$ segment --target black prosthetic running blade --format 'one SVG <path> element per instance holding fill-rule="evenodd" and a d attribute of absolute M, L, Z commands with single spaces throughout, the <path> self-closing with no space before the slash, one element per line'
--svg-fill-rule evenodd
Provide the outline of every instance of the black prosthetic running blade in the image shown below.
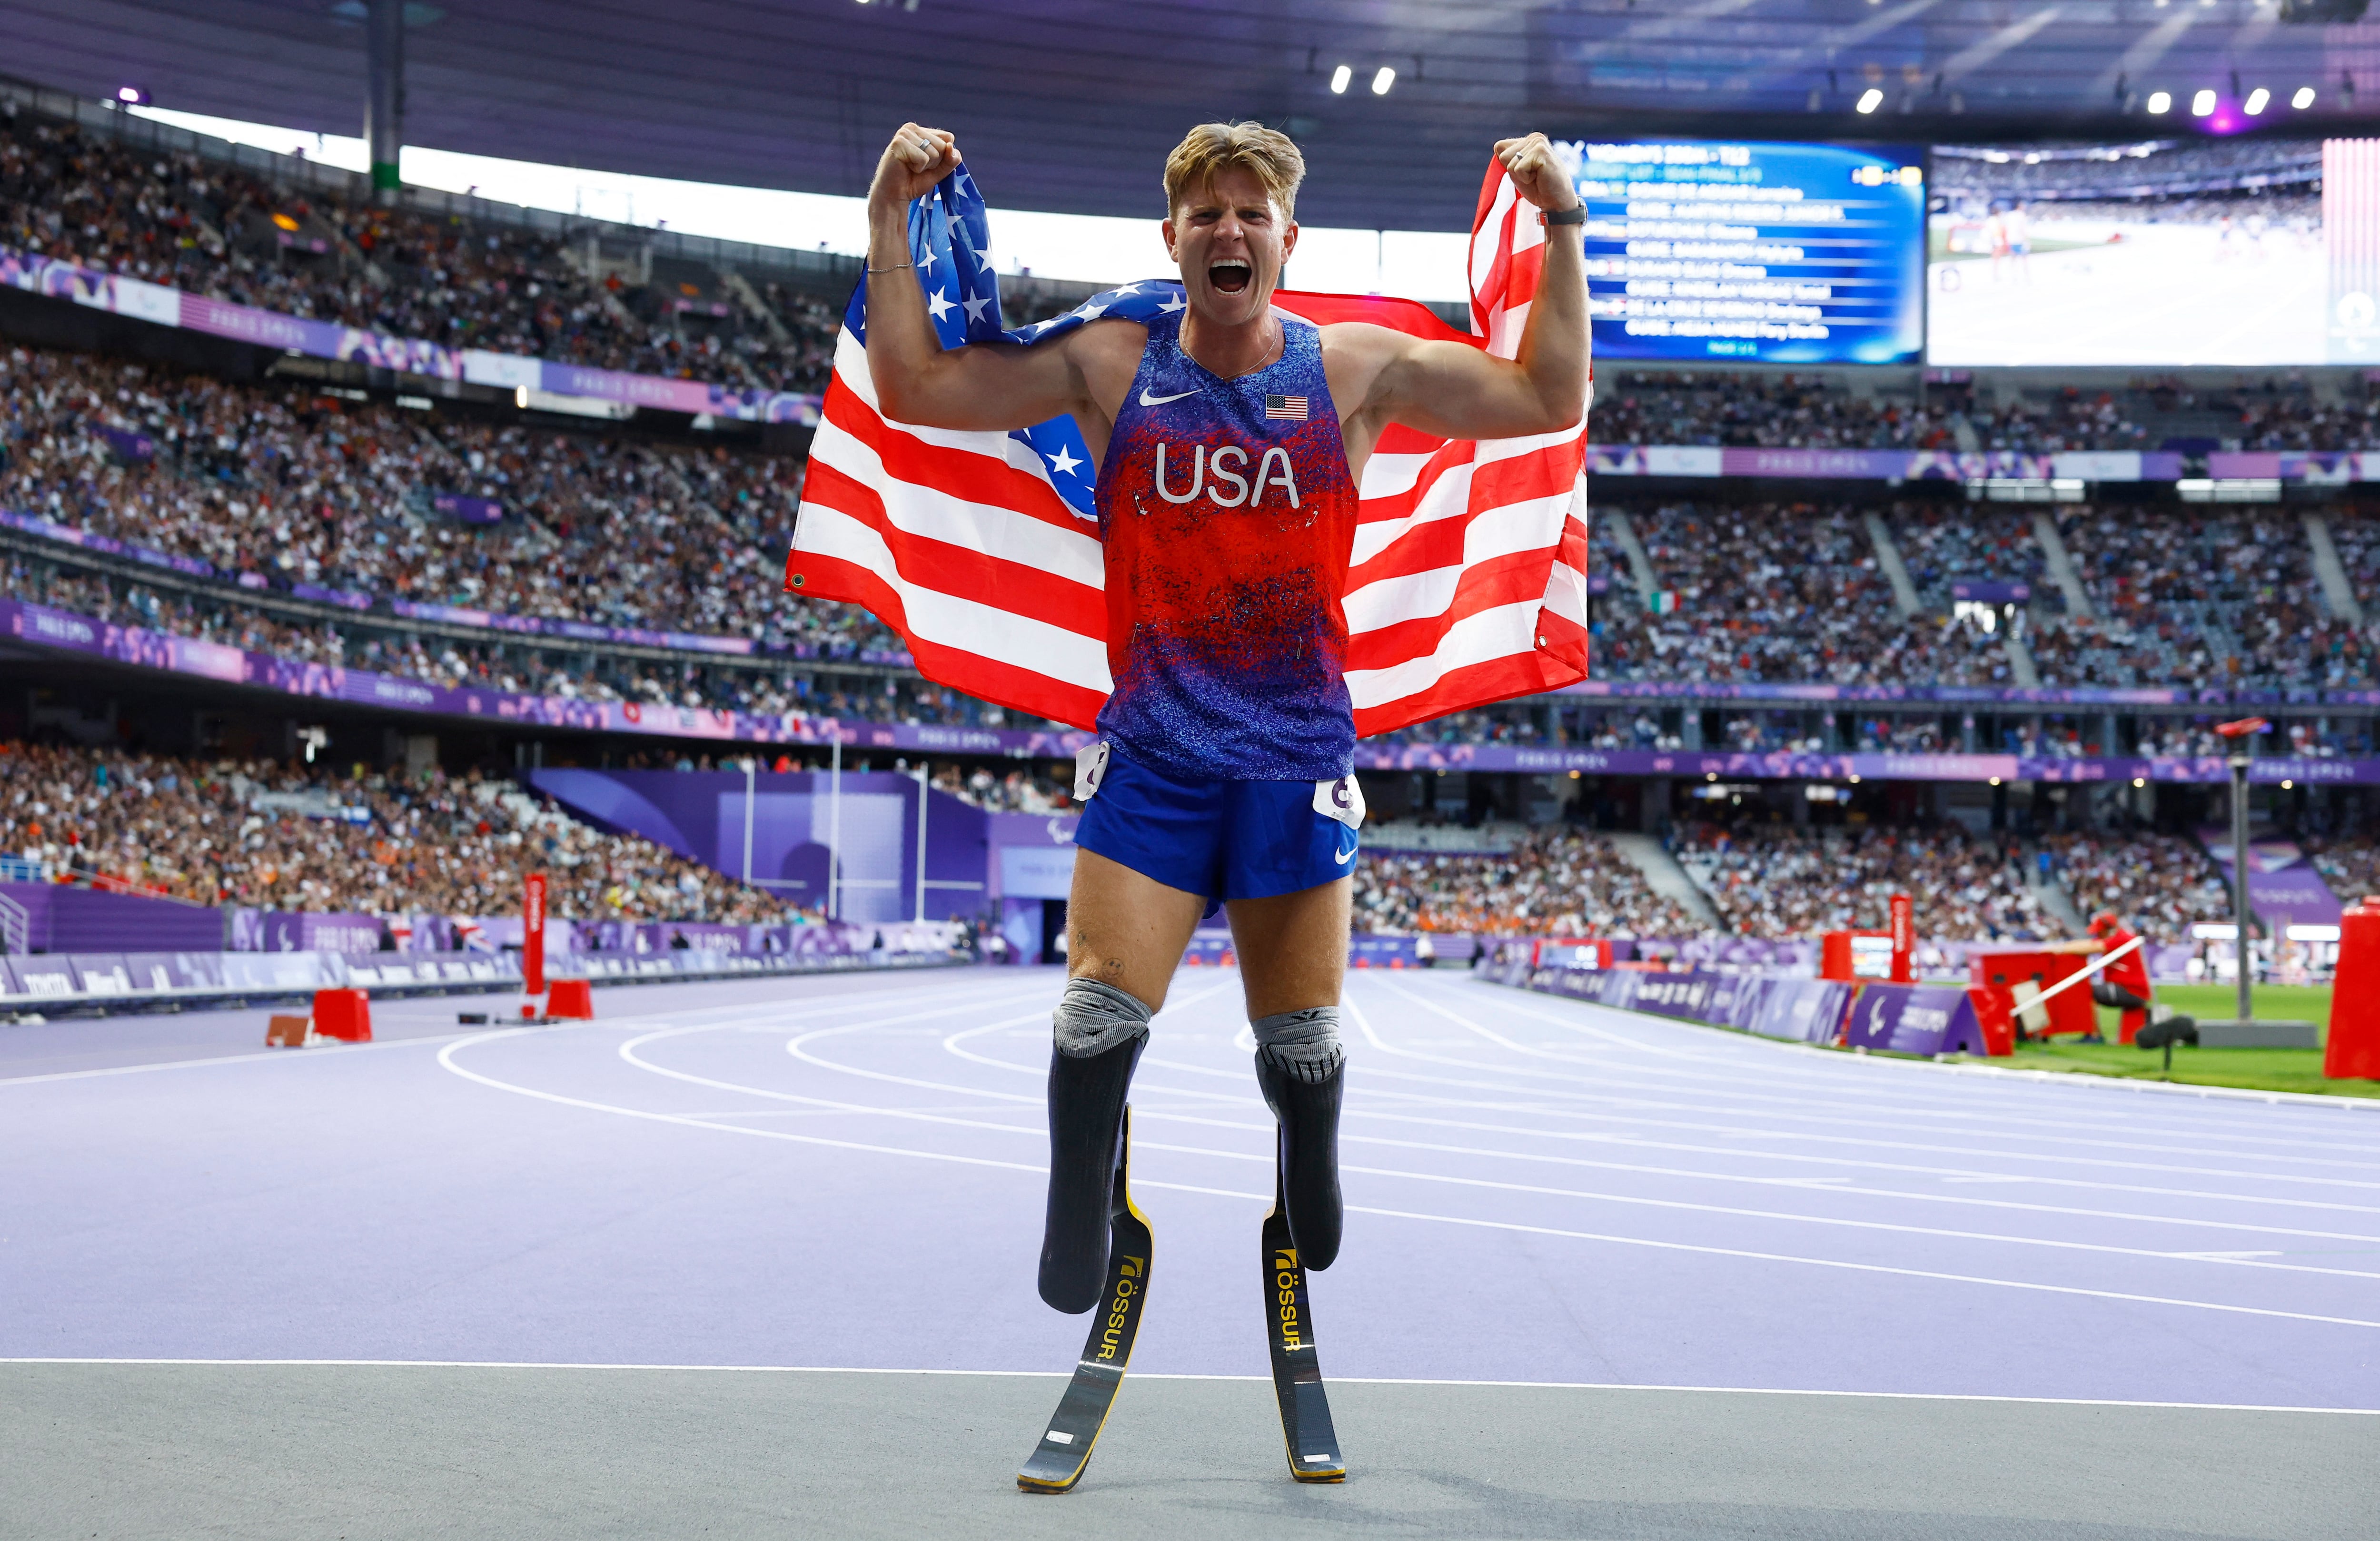
<path fill-rule="evenodd" d="M 1318 1365 L 1305 1268 L 1300 1264 L 1288 1222 L 1283 1183 L 1277 1159 L 1276 1197 L 1261 1232 L 1270 1359 L 1289 1466 L 1293 1478 L 1302 1483 L 1342 1483 L 1347 1476 Z"/>
<path fill-rule="evenodd" d="M 1143 1312 L 1149 1272 L 1152 1236 L 1146 1219 L 1133 1205 L 1128 1187 L 1130 1108 L 1124 1107 L 1111 1204 L 1111 1242 L 1103 1302 L 1096 1313 L 1078 1363 L 1039 1443 L 1017 1476 L 1018 1487 L 1029 1493 L 1064 1493 L 1079 1481 L 1123 1378 Z"/>

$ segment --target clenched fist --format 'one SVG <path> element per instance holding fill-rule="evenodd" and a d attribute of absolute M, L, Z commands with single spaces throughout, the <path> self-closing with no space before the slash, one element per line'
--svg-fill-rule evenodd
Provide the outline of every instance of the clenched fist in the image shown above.
<path fill-rule="evenodd" d="M 1570 209 L 1580 201 L 1572 177 L 1557 157 L 1548 138 L 1540 132 L 1496 142 L 1493 154 L 1502 164 L 1522 198 L 1548 212 Z"/>
<path fill-rule="evenodd" d="M 946 131 L 905 122 L 892 138 L 880 159 L 868 197 L 871 207 L 903 207 L 929 192 L 961 164 L 953 135 Z"/>

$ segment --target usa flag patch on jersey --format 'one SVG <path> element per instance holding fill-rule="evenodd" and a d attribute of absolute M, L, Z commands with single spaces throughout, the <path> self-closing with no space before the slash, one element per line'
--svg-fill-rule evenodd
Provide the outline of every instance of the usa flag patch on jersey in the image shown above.
<path fill-rule="evenodd" d="M 1309 398 L 1305 395 L 1268 394 L 1265 398 L 1264 415 L 1267 419 L 1304 421 L 1308 419 Z"/>

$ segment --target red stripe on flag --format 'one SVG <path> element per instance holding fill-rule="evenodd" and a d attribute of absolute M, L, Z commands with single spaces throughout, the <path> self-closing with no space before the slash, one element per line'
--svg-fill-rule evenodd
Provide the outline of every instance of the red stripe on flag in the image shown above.
<path fill-rule="evenodd" d="M 923 441 L 876 413 L 838 376 L 830 385 L 821 415 L 878 455 L 890 477 L 967 502 L 989 504 L 1078 531 L 1085 526 L 1045 481 L 1014 467 L 972 452 L 949 450 Z"/>
<path fill-rule="evenodd" d="M 990 556 L 980 552 L 902 530 L 891 522 L 880 492 L 832 466 L 811 462 L 804 501 L 839 511 L 876 530 L 882 537 L 902 576 L 912 585 L 1024 614 L 1101 641 L 1107 631 L 1104 590 L 1068 579 L 1038 567 Z"/>
<path fill-rule="evenodd" d="M 909 631 L 900 594 L 869 569 L 836 557 L 795 552 L 806 578 L 805 594 L 861 604 L 900 633 L 923 673 L 940 684 L 992 703 L 1087 730 L 1092 728 L 1104 695 L 1012 663 L 914 637 Z"/>

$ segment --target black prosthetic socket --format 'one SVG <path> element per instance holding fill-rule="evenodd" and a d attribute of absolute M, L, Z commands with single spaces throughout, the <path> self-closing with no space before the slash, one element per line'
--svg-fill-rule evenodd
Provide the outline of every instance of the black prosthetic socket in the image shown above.
<path fill-rule="evenodd" d="M 1134 1069 L 1148 1037 L 1145 1028 L 1096 1054 L 1079 1057 L 1053 1050 L 1048 1085 L 1050 1157 L 1044 1242 L 1039 1261 L 1038 1292 L 1048 1304 L 1064 1313 L 1078 1314 L 1091 1310 L 1101 1298 L 1109 1258 L 1111 1210 L 1123 1112 Z"/>
<path fill-rule="evenodd" d="M 1301 1265 L 1311 1271 L 1329 1268 L 1340 1250 L 1343 1220 L 1337 1158 L 1337 1136 L 1344 1076 L 1343 1061 L 1334 1054 L 1328 1063 L 1298 1062 L 1268 1047 L 1256 1051 L 1256 1068 L 1262 1094 L 1279 1121 L 1280 1161 L 1290 1228 Z"/>

